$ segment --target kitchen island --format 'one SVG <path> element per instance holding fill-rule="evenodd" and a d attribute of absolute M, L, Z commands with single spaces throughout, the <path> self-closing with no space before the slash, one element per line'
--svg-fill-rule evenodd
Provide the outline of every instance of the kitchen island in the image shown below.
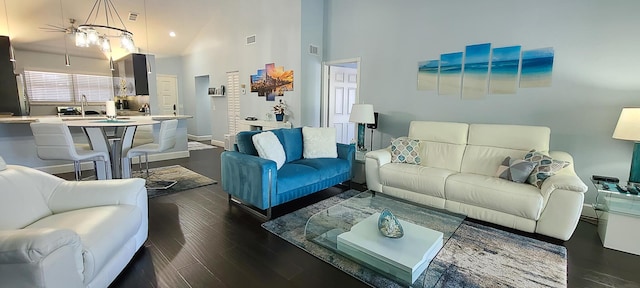
<path fill-rule="evenodd" d="M 68 116 L 24 116 L 0 117 L 0 154 L 7 164 L 22 165 L 38 169 L 53 174 L 69 172 L 73 172 L 73 163 L 69 161 L 57 160 L 42 160 L 37 155 L 35 142 L 29 124 L 43 118 L 53 118 L 60 117 L 63 121 L 86 120 L 103 120 L 106 116 L 95 115 L 85 116 L 85 117 L 72 115 Z M 126 116 L 118 117 L 118 119 L 149 119 L 159 121 L 173 119 L 179 119 L 176 138 L 177 140 L 174 148 L 163 153 L 149 155 L 149 161 L 155 161 L 179 158 L 189 157 L 189 152 L 187 148 L 187 119 L 193 118 L 193 116 L 187 115 L 150 115 L 148 116 Z M 70 127 L 75 143 L 88 143 L 88 139 L 80 127 Z M 82 164 L 82 170 L 93 169 L 93 162 L 87 162 Z M 157 135 L 160 125 L 154 125 L 154 135 Z"/>

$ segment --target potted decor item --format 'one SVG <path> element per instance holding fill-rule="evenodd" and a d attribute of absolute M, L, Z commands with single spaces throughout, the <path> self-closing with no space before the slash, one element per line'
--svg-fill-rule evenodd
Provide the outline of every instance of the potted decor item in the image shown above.
<path fill-rule="evenodd" d="M 273 107 L 274 109 L 274 113 L 276 117 L 276 121 L 283 121 L 286 109 L 286 103 L 283 101 L 285 100 L 280 99 L 278 104 L 277 104 Z"/>

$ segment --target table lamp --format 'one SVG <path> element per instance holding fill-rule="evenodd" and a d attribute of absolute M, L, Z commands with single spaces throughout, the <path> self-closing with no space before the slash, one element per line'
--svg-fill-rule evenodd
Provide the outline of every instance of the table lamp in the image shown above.
<path fill-rule="evenodd" d="M 350 114 L 349 122 L 358 123 L 357 149 L 359 151 L 366 151 L 366 148 L 364 146 L 364 142 L 365 124 L 371 124 L 375 123 L 374 112 L 373 105 L 369 104 L 353 104 Z"/>
<path fill-rule="evenodd" d="M 615 139 L 635 141 L 634 146 L 629 179 L 629 182 L 640 183 L 640 108 L 623 108 L 612 137 Z"/>

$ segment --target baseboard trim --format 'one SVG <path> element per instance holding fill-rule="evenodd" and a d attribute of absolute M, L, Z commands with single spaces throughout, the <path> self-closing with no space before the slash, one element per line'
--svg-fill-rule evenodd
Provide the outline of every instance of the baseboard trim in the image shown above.
<path fill-rule="evenodd" d="M 210 143 L 212 145 L 220 147 L 224 147 L 225 145 L 224 141 L 215 140 L 211 140 Z"/>
<path fill-rule="evenodd" d="M 190 157 L 189 151 L 175 151 L 177 152 L 172 152 L 153 154 L 149 154 L 149 162 L 151 162 L 167 160 Z M 74 172 L 74 167 L 73 163 L 68 164 L 37 167 L 35 169 L 51 174 L 56 174 Z M 81 162 L 81 170 L 90 170 L 94 169 L 92 161 Z M 134 157 L 132 160 L 132 164 L 138 164 L 138 157 Z M 144 162 L 144 156 L 143 159 Z"/>
<path fill-rule="evenodd" d="M 582 209 L 581 216 L 592 218 L 597 218 L 597 216 L 595 212 L 595 210 L 591 204 L 588 204 L 584 203 Z"/>
<path fill-rule="evenodd" d="M 199 141 L 203 141 L 210 140 L 212 137 L 212 135 L 206 135 L 202 136 L 187 134 L 188 140 Z"/>

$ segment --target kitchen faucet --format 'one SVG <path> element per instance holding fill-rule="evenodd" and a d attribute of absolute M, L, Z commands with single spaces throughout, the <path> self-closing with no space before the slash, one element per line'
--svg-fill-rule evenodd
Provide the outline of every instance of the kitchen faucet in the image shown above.
<path fill-rule="evenodd" d="M 88 102 L 86 97 L 87 96 L 83 94 L 81 98 L 81 114 L 84 119 L 85 115 L 85 105 L 88 106 Z"/>

